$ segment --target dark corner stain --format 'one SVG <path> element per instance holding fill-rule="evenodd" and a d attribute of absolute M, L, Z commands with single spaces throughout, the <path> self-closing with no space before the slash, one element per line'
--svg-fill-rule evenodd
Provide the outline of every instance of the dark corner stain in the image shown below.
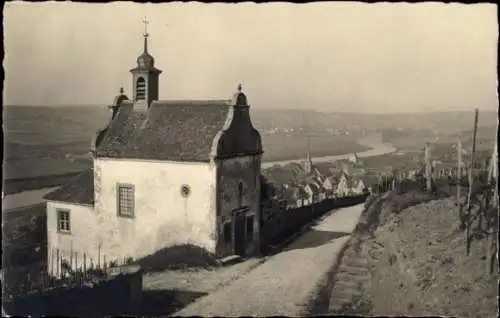
<path fill-rule="evenodd" d="M 135 314 L 140 316 L 153 317 L 171 315 L 187 306 L 199 298 L 207 295 L 209 293 L 203 292 L 180 290 L 145 290 L 143 293 L 142 303 Z"/>

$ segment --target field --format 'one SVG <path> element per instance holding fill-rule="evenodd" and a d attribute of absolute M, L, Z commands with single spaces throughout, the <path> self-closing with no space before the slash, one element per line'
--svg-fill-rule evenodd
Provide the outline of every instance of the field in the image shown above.
<path fill-rule="evenodd" d="M 4 152 L 4 179 L 12 179 L 56 175 L 71 172 L 80 171 L 90 166 L 91 162 L 88 153 L 93 135 L 100 129 L 104 127 L 110 118 L 110 114 L 104 106 L 81 106 L 59 107 L 13 106 L 4 108 L 5 135 Z M 307 137 L 303 134 L 290 135 L 282 133 L 276 134 L 262 134 L 263 144 L 265 150 L 264 161 L 302 158 L 306 156 L 307 146 Z M 310 149 L 312 156 L 319 156 L 340 154 L 363 151 L 369 148 L 356 143 L 356 137 L 350 136 L 331 136 L 316 133 L 310 137 Z M 269 123 L 259 121 L 262 116 L 255 116 L 254 125 L 259 128 Z M 300 121 L 295 124 L 300 125 Z"/>
<path fill-rule="evenodd" d="M 11 213 L 3 214 L 2 231 L 2 281 L 4 290 L 7 294 L 20 292 L 31 288 L 29 286 L 40 284 L 41 272 L 46 268 L 45 262 L 47 247 L 47 239 L 45 209 L 45 204 L 40 204 Z"/>
<path fill-rule="evenodd" d="M 471 148 L 473 132 L 465 125 L 464 130 L 453 133 L 439 133 L 426 130 L 411 130 L 399 131 L 391 129 L 387 129 L 382 131 L 383 141 L 393 144 L 398 149 L 406 151 L 422 151 L 426 142 L 434 144 L 438 147 L 444 147 L 456 143 L 459 136 L 461 137 L 463 147 Z M 487 149 L 491 150 L 495 141 L 496 131 L 496 126 L 490 125 L 486 125 L 490 122 L 484 123 L 478 122 L 478 128 L 476 146 L 478 150 L 483 150 Z"/>

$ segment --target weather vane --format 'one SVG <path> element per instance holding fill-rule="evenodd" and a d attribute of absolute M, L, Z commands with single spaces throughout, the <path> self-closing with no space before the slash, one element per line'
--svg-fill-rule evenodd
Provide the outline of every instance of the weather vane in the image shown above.
<path fill-rule="evenodd" d="M 145 28 L 144 36 L 146 37 L 148 36 L 147 27 L 150 22 L 147 18 L 148 17 L 144 17 L 144 18 L 142 22 L 143 24 L 144 22 Z"/>

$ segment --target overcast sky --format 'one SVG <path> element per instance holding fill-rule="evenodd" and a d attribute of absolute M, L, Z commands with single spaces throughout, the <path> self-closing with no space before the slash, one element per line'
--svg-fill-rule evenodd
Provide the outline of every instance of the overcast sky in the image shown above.
<path fill-rule="evenodd" d="M 160 79 L 160 99 L 229 99 L 240 82 L 252 107 L 262 109 L 312 109 L 322 111 L 346 111 L 397 112 L 462 109 L 495 109 L 497 105 L 497 78 L 496 71 L 498 30 L 495 5 L 489 4 L 468 5 L 431 3 L 409 4 L 318 3 L 306 4 L 271 3 L 263 4 L 206 4 L 194 3 L 141 4 L 121 2 L 105 4 L 59 3 L 9 3 L 4 6 L 5 57 L 4 66 L 6 72 L 4 104 L 109 104 L 122 85 L 130 98 L 132 85 L 129 70 L 136 66 L 136 59 L 143 49 L 143 17 L 149 17 L 150 51 L 156 59 L 156 66 L 163 70 Z"/>

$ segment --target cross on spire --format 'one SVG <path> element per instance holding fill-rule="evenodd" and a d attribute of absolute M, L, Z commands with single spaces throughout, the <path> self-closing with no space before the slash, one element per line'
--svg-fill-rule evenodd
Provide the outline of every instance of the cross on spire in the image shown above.
<path fill-rule="evenodd" d="M 148 17 L 144 17 L 144 20 L 143 18 L 142 23 L 144 23 L 145 27 L 144 36 L 147 37 L 149 35 L 147 31 L 147 27 L 150 22 L 147 18 Z"/>

